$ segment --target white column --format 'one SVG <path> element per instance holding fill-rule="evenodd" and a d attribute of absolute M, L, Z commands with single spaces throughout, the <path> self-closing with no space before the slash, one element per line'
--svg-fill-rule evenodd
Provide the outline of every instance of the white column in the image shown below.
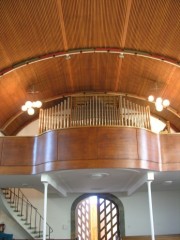
<path fill-rule="evenodd" d="M 154 240 L 155 240 L 154 225 L 153 214 L 152 201 L 151 188 L 151 184 L 154 179 L 154 173 L 148 173 L 147 181 L 148 191 L 149 207 L 150 218 L 151 232 L 151 239 Z"/>
<path fill-rule="evenodd" d="M 47 194 L 48 186 L 48 182 L 43 182 L 44 186 L 44 214 L 43 229 L 43 240 L 46 240 L 46 229 L 47 215 Z"/>

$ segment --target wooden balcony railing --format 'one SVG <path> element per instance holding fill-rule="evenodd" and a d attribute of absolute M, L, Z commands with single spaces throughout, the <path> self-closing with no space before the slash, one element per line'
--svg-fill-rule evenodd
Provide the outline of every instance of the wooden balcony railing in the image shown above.
<path fill-rule="evenodd" d="M 121 95 L 105 94 L 93 94 L 89 95 L 85 94 L 86 95 L 78 95 L 70 96 L 65 98 L 57 105 L 47 109 L 41 109 L 39 119 L 39 133 L 41 133 L 49 130 L 53 130 L 72 127 L 97 126 L 123 126 L 138 127 L 142 128 L 151 129 L 150 124 L 150 111 L 149 106 L 142 106 L 127 99 L 126 96 Z"/>

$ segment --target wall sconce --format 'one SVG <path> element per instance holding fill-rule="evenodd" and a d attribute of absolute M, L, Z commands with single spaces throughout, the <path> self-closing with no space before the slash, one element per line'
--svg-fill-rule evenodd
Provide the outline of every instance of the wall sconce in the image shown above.
<path fill-rule="evenodd" d="M 35 108 L 41 108 L 42 104 L 42 102 L 38 100 L 39 101 L 33 101 L 35 102 L 30 101 L 26 101 L 26 102 L 21 108 L 22 111 L 27 111 L 28 115 L 33 115 L 35 112 Z"/>
<path fill-rule="evenodd" d="M 164 99 L 164 100 L 160 97 L 156 98 L 156 101 L 154 97 L 155 96 L 150 95 L 148 98 L 149 103 L 150 102 L 154 102 L 155 100 L 155 106 L 157 111 L 161 112 L 163 109 L 164 108 L 168 107 L 170 105 L 170 101 L 168 99 Z"/>

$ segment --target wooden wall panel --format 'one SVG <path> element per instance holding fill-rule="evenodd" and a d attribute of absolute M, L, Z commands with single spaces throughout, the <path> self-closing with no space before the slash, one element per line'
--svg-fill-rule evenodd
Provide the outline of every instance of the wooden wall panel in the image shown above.
<path fill-rule="evenodd" d="M 160 136 L 161 152 L 161 156 L 163 165 L 162 166 L 164 171 L 169 170 L 167 171 L 176 170 L 180 170 L 180 134 L 161 134 Z"/>
<path fill-rule="evenodd" d="M 97 146 L 96 142 L 97 136 L 97 128 L 78 128 L 72 129 L 60 130 L 58 133 L 58 160 L 62 161 L 63 160 L 72 161 L 77 160 L 81 160 L 83 161 L 93 159 L 97 159 Z"/>
<path fill-rule="evenodd" d="M 156 162 L 154 163 L 159 163 L 160 159 L 159 148 L 159 142 L 158 135 L 150 131 L 148 131 L 144 129 L 137 129 L 137 133 L 138 149 L 138 153 L 139 159 L 147 161 Z"/>
<path fill-rule="evenodd" d="M 57 154 L 57 138 L 58 132 L 56 131 L 50 131 L 37 137 L 37 142 L 36 155 L 35 164 L 37 165 L 45 163 L 50 162 L 56 161 L 58 159 Z"/>
<path fill-rule="evenodd" d="M 130 168 L 154 170 L 173 171 L 180 170 L 180 134 L 163 134 L 159 136 L 147 130 L 135 128 L 121 127 L 87 127 L 83 128 L 78 128 L 64 129 L 57 131 L 50 131 L 36 137 L 6 137 L 0 138 L 0 173 L 5 174 L 34 174 L 56 170 L 68 169 L 109 168 Z M 158 142 L 160 138 L 161 155 L 159 153 Z"/>
<path fill-rule="evenodd" d="M 137 148 L 136 129 L 134 128 L 99 128 L 98 131 L 97 146 L 98 144 L 98 159 L 138 159 Z"/>
<path fill-rule="evenodd" d="M 2 158 L 1 165 L 4 166 L 32 166 L 35 161 L 34 155 L 35 139 L 34 137 L 5 137 L 4 140 L 2 151 Z"/>

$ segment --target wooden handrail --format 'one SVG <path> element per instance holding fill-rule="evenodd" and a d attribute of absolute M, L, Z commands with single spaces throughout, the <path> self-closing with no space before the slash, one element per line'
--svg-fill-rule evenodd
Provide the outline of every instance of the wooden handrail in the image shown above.
<path fill-rule="evenodd" d="M 29 228 L 34 230 L 34 234 L 37 234 L 36 238 L 39 237 L 41 237 L 43 229 L 43 223 L 44 219 L 43 218 L 37 210 L 37 208 L 33 206 L 21 190 L 22 189 L 16 188 L 3 188 L 2 190 L 5 197 L 7 199 L 11 206 L 13 205 L 14 207 L 14 211 L 18 212 L 25 222 L 25 223 L 29 225 Z M 47 235 L 49 238 L 50 240 L 50 236 L 53 231 L 53 230 L 47 223 Z M 1 224 L 0 226 L 1 228 Z"/>

